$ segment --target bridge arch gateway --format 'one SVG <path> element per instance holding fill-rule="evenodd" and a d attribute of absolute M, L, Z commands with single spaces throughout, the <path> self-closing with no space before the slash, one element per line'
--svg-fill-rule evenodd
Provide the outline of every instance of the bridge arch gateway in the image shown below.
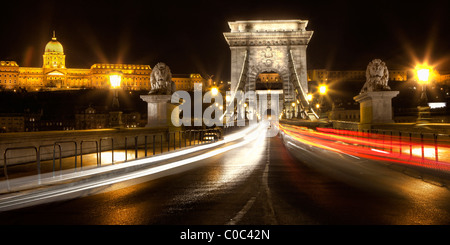
<path fill-rule="evenodd" d="M 238 21 L 228 22 L 231 31 L 223 33 L 231 51 L 231 95 L 241 90 L 245 93 L 254 91 L 258 94 L 264 94 L 268 96 L 279 95 L 279 108 L 271 108 L 280 112 L 284 118 L 301 117 L 301 118 L 318 119 L 317 115 L 309 105 L 307 98 L 308 89 L 307 80 L 306 51 L 307 46 L 314 32 L 306 30 L 308 20 L 251 20 L 249 21 Z M 280 89 L 274 90 L 261 91 L 257 90 L 257 83 L 258 75 L 266 72 L 278 73 L 280 80 Z M 258 107 L 250 111 L 260 112 L 265 109 Z M 272 100 L 269 106 L 274 104 Z"/>

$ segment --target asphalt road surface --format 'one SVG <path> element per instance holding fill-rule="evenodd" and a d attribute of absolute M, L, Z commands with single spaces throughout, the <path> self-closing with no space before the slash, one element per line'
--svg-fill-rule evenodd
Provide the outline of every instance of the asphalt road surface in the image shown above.
<path fill-rule="evenodd" d="M 143 177 L 138 181 L 132 180 L 127 183 L 119 183 L 80 194 L 77 198 L 43 204 L 0 213 L 0 225 L 44 224 L 59 225 L 342 225 L 446 225 L 450 223 L 450 192 L 446 186 L 426 181 L 398 170 L 392 166 L 320 149 L 310 148 L 280 136 L 270 137 L 261 134 L 257 139 L 242 146 L 193 163 L 181 171 L 155 179 L 147 180 Z"/>

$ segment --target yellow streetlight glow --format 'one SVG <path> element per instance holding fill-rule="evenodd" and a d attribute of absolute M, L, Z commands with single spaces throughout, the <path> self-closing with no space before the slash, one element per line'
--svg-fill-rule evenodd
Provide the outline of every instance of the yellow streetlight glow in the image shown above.
<path fill-rule="evenodd" d="M 310 93 L 308 94 L 307 95 L 307 99 L 308 101 L 312 101 L 313 97 L 311 93 Z"/>
<path fill-rule="evenodd" d="M 425 64 L 421 64 L 423 65 L 417 65 L 415 68 L 416 77 L 419 83 L 424 84 L 428 84 L 432 79 L 434 75 L 435 75 L 432 67 Z"/>
<path fill-rule="evenodd" d="M 296 107 L 294 106 L 296 105 L 294 101 L 292 104 L 292 107 Z"/>
<path fill-rule="evenodd" d="M 211 92 L 213 96 L 217 95 L 219 91 L 218 88 L 214 87 L 212 89 L 211 87 Z"/>
<path fill-rule="evenodd" d="M 327 90 L 327 86 L 325 85 L 320 85 L 319 89 L 319 93 L 323 95 L 324 94 L 326 94 Z"/>
<path fill-rule="evenodd" d="M 425 68 L 423 69 L 421 69 L 417 70 L 417 74 L 419 82 L 424 83 L 428 83 L 430 75 L 430 70 Z"/>
<path fill-rule="evenodd" d="M 320 104 L 316 104 L 316 107 L 317 109 L 320 108 Z"/>
<path fill-rule="evenodd" d="M 120 88 L 121 80 L 121 76 L 117 74 L 114 74 L 110 75 L 110 82 L 111 88 L 116 89 L 116 88 Z"/>

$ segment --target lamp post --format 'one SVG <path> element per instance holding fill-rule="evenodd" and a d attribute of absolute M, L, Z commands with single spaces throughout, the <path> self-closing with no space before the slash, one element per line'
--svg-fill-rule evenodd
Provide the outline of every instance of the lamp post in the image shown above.
<path fill-rule="evenodd" d="M 321 118 L 326 116 L 322 115 L 323 109 L 323 98 L 327 93 L 328 89 L 327 85 L 320 85 L 319 88 L 319 101 L 317 109 L 319 109 L 319 117 Z"/>
<path fill-rule="evenodd" d="M 118 93 L 118 89 L 120 89 L 121 81 L 121 76 L 118 74 L 111 74 L 109 78 L 110 78 L 110 88 L 112 89 L 114 97 L 113 98 L 112 108 L 114 109 L 118 109 L 119 107 Z"/>
<path fill-rule="evenodd" d="M 113 92 L 112 110 L 109 112 L 110 116 L 109 121 L 110 127 L 115 127 L 115 128 L 124 126 L 123 125 L 122 118 L 122 111 L 120 111 L 119 100 L 118 95 L 118 91 L 121 87 L 121 84 L 122 74 L 118 73 L 111 73 L 109 77 L 110 83 L 110 87 Z"/>
<path fill-rule="evenodd" d="M 292 109 L 292 117 L 290 118 L 296 118 L 297 116 L 297 112 L 298 112 L 297 108 L 297 104 L 294 102 L 291 103 Z"/>
<path fill-rule="evenodd" d="M 420 123 L 424 123 L 429 122 L 430 118 L 430 108 L 428 105 L 428 99 L 426 93 L 427 84 L 429 84 L 432 71 L 430 67 L 424 66 L 417 66 L 416 69 L 417 80 L 419 84 L 420 86 L 421 84 L 421 91 L 419 100 L 418 111 L 418 115 L 417 122 Z"/>

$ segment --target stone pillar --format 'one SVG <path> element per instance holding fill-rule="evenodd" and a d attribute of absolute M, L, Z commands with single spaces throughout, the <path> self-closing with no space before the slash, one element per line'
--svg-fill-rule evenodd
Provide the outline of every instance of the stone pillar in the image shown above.
<path fill-rule="evenodd" d="M 140 98 L 148 104 L 148 113 L 147 111 L 148 117 L 146 127 L 174 127 L 171 117 L 172 112 L 174 109 L 178 109 L 177 104 L 171 104 L 171 95 L 141 95 Z"/>
<path fill-rule="evenodd" d="M 392 116 L 392 98 L 396 97 L 399 93 L 399 91 L 374 91 L 370 92 L 366 92 L 354 97 L 355 101 L 360 102 L 360 129 L 370 129 L 370 126 L 373 124 L 394 123 Z"/>

